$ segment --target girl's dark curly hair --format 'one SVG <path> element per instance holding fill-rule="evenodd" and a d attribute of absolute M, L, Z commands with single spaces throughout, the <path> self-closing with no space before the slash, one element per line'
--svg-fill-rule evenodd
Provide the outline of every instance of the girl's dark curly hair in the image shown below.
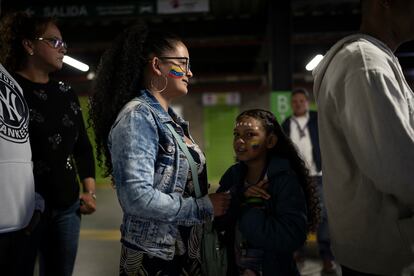
<path fill-rule="evenodd" d="M 14 72 L 20 70 L 26 64 L 27 54 L 22 44 L 23 39 L 34 40 L 43 34 L 50 23 L 57 25 L 56 19 L 49 17 L 34 17 L 25 12 L 21 11 L 9 14 L 2 18 L 0 25 L 0 60 L 4 67 L 9 70 Z"/>
<path fill-rule="evenodd" d="M 124 105 L 139 94 L 141 89 L 144 89 L 144 75 L 145 67 L 148 63 L 151 55 L 161 56 L 167 51 L 175 49 L 177 44 L 183 40 L 172 34 L 159 31 L 150 31 L 145 24 L 140 23 L 124 30 L 114 41 L 109 49 L 105 52 L 101 58 L 96 77 L 93 86 L 89 109 L 89 122 L 92 126 L 95 132 L 95 140 L 99 165 L 104 165 L 105 169 L 105 176 L 111 175 L 112 171 L 112 167 L 109 149 L 107 146 L 109 131 L 118 114 Z M 104 156 L 104 162 L 102 156 Z"/>
<path fill-rule="evenodd" d="M 236 122 L 240 120 L 244 117 L 251 117 L 261 122 L 265 129 L 268 135 L 272 133 L 276 135 L 277 139 L 276 145 L 270 150 L 269 154 L 281 157 L 289 160 L 291 166 L 297 175 L 301 186 L 305 194 L 308 211 L 307 218 L 308 216 L 308 230 L 313 231 L 315 230 L 320 220 L 320 213 L 321 209 L 319 203 L 319 198 L 317 194 L 315 184 L 309 176 L 309 171 L 306 167 L 304 162 L 300 157 L 295 147 L 292 142 L 283 131 L 275 116 L 270 111 L 259 109 L 252 109 L 243 112 L 236 118 Z"/>

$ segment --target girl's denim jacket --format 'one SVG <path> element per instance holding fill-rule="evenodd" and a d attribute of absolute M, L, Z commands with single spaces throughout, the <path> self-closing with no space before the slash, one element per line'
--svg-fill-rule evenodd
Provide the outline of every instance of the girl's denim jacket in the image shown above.
<path fill-rule="evenodd" d="M 189 164 L 185 156 L 174 139 L 166 124 L 172 124 L 180 135 L 185 134 L 192 139 L 188 131 L 188 123 L 179 118 L 171 109 L 166 112 L 155 98 L 147 90 L 142 90 L 140 95 L 125 106 L 114 123 L 109 134 L 108 146 L 111 154 L 113 168 L 113 172 L 118 198 L 123 211 L 123 221 L 121 227 L 121 242 L 126 246 L 169 261 L 174 257 L 176 238 L 179 234 L 178 225 L 190 226 L 203 223 L 213 218 L 213 206 L 207 195 L 200 198 L 182 197 L 189 171 Z M 174 118 L 178 125 L 173 123 L 172 117 Z"/>

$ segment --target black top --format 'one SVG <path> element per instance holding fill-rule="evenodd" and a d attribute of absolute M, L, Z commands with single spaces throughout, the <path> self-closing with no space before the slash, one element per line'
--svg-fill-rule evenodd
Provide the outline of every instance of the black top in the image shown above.
<path fill-rule="evenodd" d="M 30 111 L 29 134 L 34 168 L 35 190 L 44 197 L 47 208 L 65 208 L 75 203 L 79 198 L 79 184 L 77 176 L 78 171 L 80 179 L 95 177 L 95 166 L 92 148 L 86 132 L 78 99 L 71 87 L 63 83 L 51 80 L 45 84 L 35 83 L 17 74 L 13 75 L 22 88 Z"/>

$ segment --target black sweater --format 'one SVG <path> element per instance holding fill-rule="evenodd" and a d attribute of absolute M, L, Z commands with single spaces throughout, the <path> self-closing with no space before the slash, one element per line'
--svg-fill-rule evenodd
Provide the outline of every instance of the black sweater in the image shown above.
<path fill-rule="evenodd" d="M 34 168 L 35 190 L 44 197 L 47 208 L 65 208 L 75 203 L 79 198 L 79 185 L 77 172 L 81 180 L 88 177 L 95 177 L 95 166 L 92 148 L 86 132 L 78 99 L 71 87 L 63 83 L 51 80 L 47 84 L 34 83 L 15 73 L 14 76 L 22 88 L 30 111 L 29 134 Z"/>

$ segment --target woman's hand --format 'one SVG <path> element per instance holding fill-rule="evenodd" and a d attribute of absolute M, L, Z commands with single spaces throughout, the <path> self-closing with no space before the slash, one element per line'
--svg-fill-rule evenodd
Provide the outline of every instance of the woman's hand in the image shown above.
<path fill-rule="evenodd" d="M 224 215 L 229 207 L 231 198 L 231 196 L 229 192 L 223 192 L 221 193 L 216 193 L 210 194 L 208 195 L 212 203 L 214 211 L 214 216 L 216 217 Z"/>
<path fill-rule="evenodd" d="M 94 193 L 85 192 L 80 195 L 81 206 L 80 207 L 80 213 L 83 214 L 91 214 L 96 211 L 96 197 L 94 197 Z"/>
<path fill-rule="evenodd" d="M 267 190 L 269 184 L 267 179 L 265 179 L 258 182 L 258 183 L 247 188 L 248 189 L 244 192 L 244 196 L 247 198 L 252 197 L 257 197 L 262 198 L 266 200 L 270 198 L 270 194 L 268 194 L 266 190 Z"/>

